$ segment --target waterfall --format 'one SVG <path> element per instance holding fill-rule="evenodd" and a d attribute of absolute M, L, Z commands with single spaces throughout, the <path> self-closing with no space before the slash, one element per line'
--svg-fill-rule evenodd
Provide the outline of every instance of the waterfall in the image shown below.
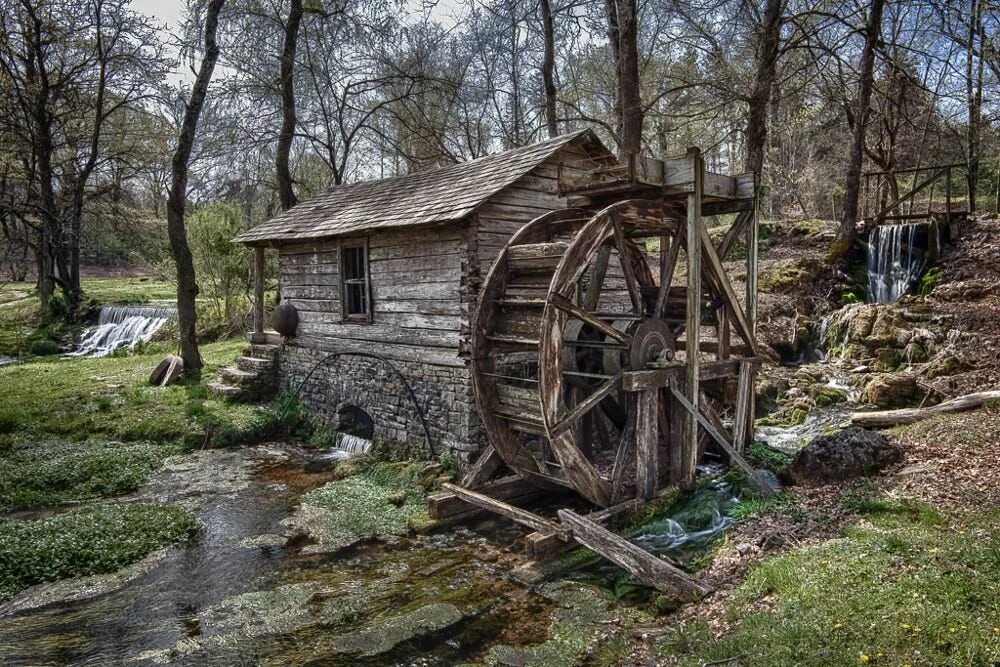
<path fill-rule="evenodd" d="M 920 276 L 924 268 L 925 260 L 923 251 L 915 247 L 919 224 L 878 225 L 869 232 L 867 263 L 869 285 L 868 302 L 884 304 L 895 302 L 901 295 L 907 292 Z"/>
<path fill-rule="evenodd" d="M 370 440 L 355 435 L 343 434 L 338 448 L 350 454 L 364 454 L 369 451 L 372 444 Z"/>
<path fill-rule="evenodd" d="M 105 356 L 119 349 L 130 349 L 140 342 L 147 342 L 156 334 L 165 323 L 176 317 L 176 308 L 167 306 L 108 306 L 101 309 L 98 324 L 87 329 L 82 335 L 75 350 L 67 356 Z"/>

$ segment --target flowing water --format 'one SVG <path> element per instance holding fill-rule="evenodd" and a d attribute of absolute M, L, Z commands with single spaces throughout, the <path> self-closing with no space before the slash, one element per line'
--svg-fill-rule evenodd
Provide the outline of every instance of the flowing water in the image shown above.
<path fill-rule="evenodd" d="M 918 229 L 927 228 L 927 224 L 915 223 L 913 224 L 896 224 L 875 226 L 869 233 L 867 257 L 867 263 L 869 283 L 868 298 L 869 302 L 882 304 L 893 303 L 901 296 L 910 290 L 919 278 L 925 266 L 926 260 L 924 251 L 916 246 Z"/>
<path fill-rule="evenodd" d="M 364 544 L 337 554 L 307 555 L 281 535 L 282 525 L 301 493 L 330 479 L 329 473 L 313 475 L 303 472 L 316 453 L 285 444 L 239 450 L 207 450 L 189 455 L 157 476 L 134 500 L 184 503 L 192 507 L 205 527 L 189 544 L 169 550 L 161 560 L 123 585 L 89 599 L 36 606 L 0 607 L 0 654 L 3 665 L 40 665 L 179 664 L 183 665 L 306 664 L 341 665 L 394 664 L 419 652 L 424 664 L 445 665 L 467 660 L 499 642 L 537 641 L 549 622 L 551 602 L 507 580 L 504 545 L 515 544 L 522 531 L 508 522 L 486 518 L 469 530 L 458 526 L 440 533 Z M 390 642 L 377 656 L 365 658 L 350 650 L 352 641 L 366 645 Z M 415 611 L 432 616 L 409 634 L 400 619 Z M 440 631 L 424 632 L 434 613 L 443 614 Z"/>
<path fill-rule="evenodd" d="M 147 342 L 169 321 L 176 318 L 176 308 L 168 306 L 106 306 L 101 309 L 98 324 L 87 329 L 82 335 L 74 351 L 67 356 L 105 356 L 119 349 L 130 349 L 140 342 Z"/>

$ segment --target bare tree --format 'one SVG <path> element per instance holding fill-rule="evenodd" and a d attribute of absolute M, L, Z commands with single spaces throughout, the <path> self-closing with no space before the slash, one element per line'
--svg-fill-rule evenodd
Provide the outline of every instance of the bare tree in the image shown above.
<path fill-rule="evenodd" d="M 854 110 L 854 125 L 845 181 L 844 210 L 839 230 L 831 251 L 831 260 L 845 257 L 855 240 L 858 213 L 861 175 L 868 118 L 873 87 L 876 50 L 880 38 L 885 0 L 872 0 L 865 28 L 865 41 L 860 64 L 857 100 Z"/>
<path fill-rule="evenodd" d="M 225 0 L 209 0 L 204 23 L 204 54 L 186 108 L 172 162 L 172 181 L 167 207 L 167 228 L 177 272 L 177 297 L 181 352 L 186 373 L 194 377 L 200 377 L 202 362 L 198 348 L 196 329 L 196 300 L 199 290 L 196 279 L 192 255 L 188 242 L 185 226 L 185 213 L 188 177 L 188 168 L 199 120 L 219 53 L 216 37 L 219 18 Z"/>

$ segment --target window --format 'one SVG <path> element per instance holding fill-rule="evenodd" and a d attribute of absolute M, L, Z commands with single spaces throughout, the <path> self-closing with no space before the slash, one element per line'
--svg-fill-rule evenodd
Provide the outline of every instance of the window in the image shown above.
<path fill-rule="evenodd" d="M 369 286 L 367 241 L 343 243 L 341 253 L 342 291 L 342 306 L 344 321 L 371 322 L 371 308 Z"/>

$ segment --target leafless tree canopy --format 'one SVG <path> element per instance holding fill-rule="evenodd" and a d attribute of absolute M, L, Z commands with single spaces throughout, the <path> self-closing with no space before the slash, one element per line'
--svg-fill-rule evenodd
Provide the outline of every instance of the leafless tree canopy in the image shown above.
<path fill-rule="evenodd" d="M 996 124 L 1000 64 L 996 36 L 1000 8 L 994 0 L 871 0 L 866 2 L 783 0 L 467 0 L 452 6 L 330 0 L 229 0 L 218 14 L 218 61 L 190 147 L 190 167 L 183 193 L 188 210 L 217 201 L 236 203 L 250 226 L 332 185 L 438 167 L 584 127 L 594 128 L 616 151 L 676 154 L 698 144 L 713 171 L 759 170 L 766 188 L 764 212 L 773 216 L 837 218 L 848 230 L 857 216 L 860 174 L 872 168 L 892 173 L 934 163 L 965 162 L 970 207 L 995 206 L 999 171 Z M 183 25 L 163 25 L 135 11 L 126 0 L 10 0 L 0 18 L 0 151 L 0 268 L 13 277 L 35 276 L 42 304 L 61 293 L 72 311 L 80 299 L 80 263 L 131 260 L 112 248 L 124 236 L 156 239 L 142 246 L 163 253 L 172 159 L 205 52 L 205 3 L 191 3 Z M 893 197 L 903 182 L 890 178 Z"/>

